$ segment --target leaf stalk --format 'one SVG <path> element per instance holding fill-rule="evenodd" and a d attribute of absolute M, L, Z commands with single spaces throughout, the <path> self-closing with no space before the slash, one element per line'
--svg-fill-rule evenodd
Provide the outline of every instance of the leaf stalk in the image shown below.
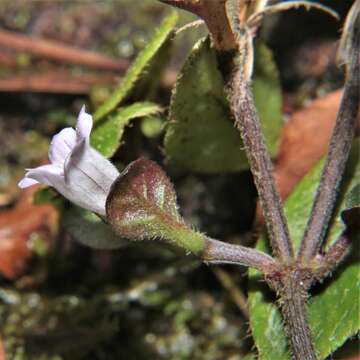
<path fill-rule="evenodd" d="M 331 216 L 335 203 L 347 160 L 349 156 L 353 139 L 355 135 L 355 129 L 359 110 L 360 96 L 360 15 L 358 13 L 358 21 L 359 25 L 356 31 L 352 34 L 353 42 L 348 68 L 344 91 L 334 130 L 331 139 L 327 159 L 323 171 L 311 213 L 299 251 L 299 259 L 305 263 L 309 262 L 316 255 L 322 244 Z"/>

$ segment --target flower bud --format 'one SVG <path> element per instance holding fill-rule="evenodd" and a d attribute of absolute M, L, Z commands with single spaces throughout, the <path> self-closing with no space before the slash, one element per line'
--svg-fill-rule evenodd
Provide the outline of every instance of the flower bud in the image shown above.
<path fill-rule="evenodd" d="M 202 235 L 189 229 L 178 212 L 176 201 L 176 195 L 171 182 L 164 172 L 155 162 L 144 159 L 138 159 L 130 164 L 120 175 L 113 184 L 106 202 L 106 213 L 108 221 L 118 235 L 133 240 L 138 240 L 159 238 L 172 243 L 196 254 L 202 252 L 204 248 L 204 240 Z"/>

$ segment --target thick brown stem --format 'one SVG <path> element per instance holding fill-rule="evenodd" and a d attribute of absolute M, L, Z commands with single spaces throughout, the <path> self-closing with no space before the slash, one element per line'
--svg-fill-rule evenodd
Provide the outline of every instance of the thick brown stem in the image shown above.
<path fill-rule="evenodd" d="M 279 291 L 280 299 L 280 304 L 283 317 L 285 321 L 285 326 L 290 346 L 293 360 L 317 360 L 315 349 L 312 341 L 310 328 L 309 328 L 307 316 L 307 286 L 299 274 L 301 273 L 294 272 L 284 281 L 283 288 Z"/>
<path fill-rule="evenodd" d="M 308 262 L 315 256 L 319 249 L 326 233 L 328 224 L 333 210 L 338 190 L 349 154 L 354 136 L 357 117 L 359 109 L 360 97 L 360 59 L 359 55 L 360 47 L 359 31 L 353 35 L 356 40 L 353 47 L 350 64 L 344 91 L 334 131 L 330 142 L 329 151 L 326 163 L 324 167 L 321 179 L 312 210 L 301 245 L 299 253 L 299 258 L 304 262 Z"/>
<path fill-rule="evenodd" d="M 236 121 L 236 125 L 241 133 L 245 148 L 259 196 L 260 202 L 262 206 L 272 248 L 275 256 L 287 263 L 293 257 L 293 251 L 286 220 L 284 215 L 280 197 L 272 175 L 272 163 L 266 148 L 252 94 L 248 83 L 245 81 L 241 70 L 235 73 L 232 86 L 231 103 L 234 116 Z"/>
<path fill-rule="evenodd" d="M 230 51 L 236 49 L 236 44 L 233 33 L 232 33 L 225 9 L 226 0 L 158 0 L 161 2 L 167 4 L 189 11 L 198 16 L 206 23 L 214 46 L 219 51 Z"/>

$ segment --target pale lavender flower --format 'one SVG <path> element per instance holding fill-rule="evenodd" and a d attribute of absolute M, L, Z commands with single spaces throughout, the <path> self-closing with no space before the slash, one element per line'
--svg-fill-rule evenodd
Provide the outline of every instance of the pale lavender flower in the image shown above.
<path fill-rule="evenodd" d="M 45 184 L 53 187 L 67 199 L 79 206 L 105 216 L 105 202 L 111 186 L 119 174 L 115 166 L 96 150 L 90 146 L 90 135 L 93 124 L 92 116 L 85 112 L 85 107 L 83 106 L 77 119 L 76 130 L 72 128 L 65 128 L 53 137 L 49 151 L 49 159 L 51 164 L 45 165 L 32 169 L 27 169 L 26 176 L 17 184 L 21 188 L 25 188 L 38 183 Z"/>

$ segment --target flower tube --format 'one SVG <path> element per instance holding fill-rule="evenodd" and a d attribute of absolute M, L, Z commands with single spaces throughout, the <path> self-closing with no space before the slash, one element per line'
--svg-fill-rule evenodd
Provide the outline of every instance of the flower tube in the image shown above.
<path fill-rule="evenodd" d="M 65 128 L 53 137 L 49 151 L 49 159 L 51 163 L 31 169 L 27 169 L 25 176 L 17 185 L 21 188 L 25 188 L 39 183 L 48 185 L 54 188 L 66 198 L 70 201 L 81 207 L 92 211 L 100 215 L 105 216 L 105 203 L 112 184 L 119 175 L 118 171 L 114 165 L 90 145 L 90 135 L 93 124 L 93 120 L 91 115 L 85 112 L 85 108 L 83 105 L 77 120 L 76 129 L 70 128 Z"/>

